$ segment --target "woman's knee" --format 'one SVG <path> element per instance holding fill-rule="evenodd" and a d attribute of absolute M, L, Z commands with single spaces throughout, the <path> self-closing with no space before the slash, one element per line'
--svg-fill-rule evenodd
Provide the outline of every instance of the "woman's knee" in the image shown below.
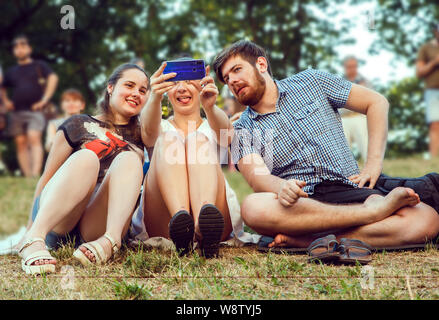
<path fill-rule="evenodd" d="M 137 169 L 142 167 L 142 163 L 140 155 L 134 151 L 126 151 L 119 153 L 113 160 L 112 164 L 115 163 L 126 166 L 128 166 L 133 169 L 135 168 Z"/>
<path fill-rule="evenodd" d="M 217 150 L 210 141 L 208 137 L 204 134 L 200 132 L 195 132 L 187 136 L 186 143 L 186 152 L 188 160 L 188 163 L 205 164 L 219 164 Z"/>
<path fill-rule="evenodd" d="M 98 172 L 100 167 L 100 164 L 98 156 L 92 151 L 87 149 L 82 149 L 72 154 L 69 159 L 72 162 L 74 162 L 77 169 L 81 170 L 81 169 L 88 172 Z"/>
<path fill-rule="evenodd" d="M 185 140 L 176 132 L 168 131 L 161 134 L 157 140 L 154 148 L 153 155 L 153 159 L 157 159 L 160 164 L 186 164 L 186 159 Z"/>

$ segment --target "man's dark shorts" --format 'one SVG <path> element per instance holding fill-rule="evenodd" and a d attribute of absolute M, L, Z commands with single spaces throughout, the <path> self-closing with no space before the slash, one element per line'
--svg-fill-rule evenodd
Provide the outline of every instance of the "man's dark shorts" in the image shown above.
<path fill-rule="evenodd" d="M 11 136 L 25 135 L 29 130 L 43 132 L 46 124 L 46 121 L 43 113 L 39 111 L 14 111 L 11 115 L 10 122 L 11 120 L 10 127 L 10 132 Z"/>
<path fill-rule="evenodd" d="M 385 196 L 386 194 L 380 191 L 375 189 L 363 188 L 357 188 L 339 181 L 331 181 L 325 180 L 314 187 L 314 194 L 309 197 L 322 202 L 339 204 L 356 203 L 362 203 L 371 195 L 375 194 Z"/>

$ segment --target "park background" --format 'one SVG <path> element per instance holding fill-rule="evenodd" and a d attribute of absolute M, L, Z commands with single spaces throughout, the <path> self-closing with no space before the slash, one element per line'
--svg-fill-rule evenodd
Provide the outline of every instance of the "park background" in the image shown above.
<path fill-rule="evenodd" d="M 439 21 L 439 7 L 435 1 L 358 1 L 317 0 L 293 1 L 276 0 L 270 1 L 252 0 L 244 1 L 206 0 L 88 0 L 80 1 L 8 0 L 0 2 L 0 61 L 4 70 L 15 63 L 11 50 L 11 41 L 16 34 L 25 33 L 33 46 L 33 58 L 47 61 L 61 79 L 53 100 L 57 104 L 62 90 L 73 87 L 79 89 L 86 97 L 88 113 L 93 113 L 108 76 L 115 67 L 136 57 L 142 58 L 150 75 L 162 62 L 184 53 L 211 63 L 216 53 L 228 44 L 244 38 L 254 41 L 267 50 L 275 78 L 280 79 L 311 67 L 342 75 L 342 58 L 351 53 L 361 59 L 359 69 L 390 102 L 389 137 L 383 172 L 397 176 L 419 176 L 432 171 L 439 171 L 439 159 L 424 159 L 428 144 L 425 120 L 422 82 L 415 77 L 415 62 L 418 48 L 432 37 L 431 26 Z M 151 251 L 123 251 L 122 257 L 106 267 L 70 268 L 72 247 L 64 247 L 53 254 L 60 260 L 58 265 L 65 273 L 34 278 L 23 275 L 17 256 L 0 256 L 0 299 L 299 299 L 439 299 L 439 252 L 431 246 L 420 252 L 377 253 L 372 265 L 375 271 L 375 287 L 366 290 L 360 285 L 361 267 L 353 267 L 309 265 L 305 256 L 260 254 L 254 248 L 224 249 L 221 259 L 206 260 L 198 256 L 180 258 L 174 255 Z M 4 174 L 0 179 L 0 237 L 17 231 L 27 220 L 36 180 Z M 252 191 L 239 173 L 225 172 L 240 201 Z M 2 141 L 3 159 L 14 172 L 16 164 L 10 141 Z M 74 8 L 74 29 L 62 28 L 61 21 L 67 14 L 60 11 L 65 4 Z M 65 285 L 65 275 L 73 269 L 73 286 Z"/>

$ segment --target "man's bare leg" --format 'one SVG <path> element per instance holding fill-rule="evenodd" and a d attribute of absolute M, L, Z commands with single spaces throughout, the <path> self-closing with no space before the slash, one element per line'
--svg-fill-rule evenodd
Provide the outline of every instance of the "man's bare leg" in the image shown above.
<path fill-rule="evenodd" d="M 378 222 L 363 226 L 332 232 L 328 232 L 324 235 L 331 233 L 335 234 L 337 239 L 345 238 L 358 239 L 363 241 L 377 248 L 384 248 L 402 246 L 412 244 L 423 244 L 435 238 L 439 232 L 439 215 L 433 208 L 423 203 L 420 203 L 413 207 L 405 207 L 400 209 L 390 216 Z M 275 236 L 274 240 L 268 247 L 307 247 L 314 240 L 319 237 L 324 236 L 323 234 L 318 235 L 314 234 L 295 237 L 283 234 L 279 234 Z"/>
<path fill-rule="evenodd" d="M 31 165 L 30 152 L 28 142 L 26 135 L 19 135 L 15 137 L 16 153 L 16 155 L 18 160 L 19 166 L 22 172 L 25 177 L 31 177 Z"/>
<path fill-rule="evenodd" d="M 32 177 L 37 177 L 40 175 L 43 162 L 44 154 L 44 150 L 42 144 L 42 132 L 34 130 L 29 130 L 27 134 L 27 139 L 29 143 L 30 151 L 29 153 L 31 158 L 30 169 L 30 173 Z"/>
<path fill-rule="evenodd" d="M 275 193 L 256 193 L 249 196 L 245 199 L 242 205 L 242 216 L 246 224 L 256 231 L 261 234 L 276 236 L 278 234 L 287 234 L 291 236 L 298 236 L 362 226 L 380 221 L 388 217 L 402 207 L 417 205 L 420 201 L 419 197 L 412 189 L 400 187 L 393 190 L 384 197 L 372 197 L 362 204 L 336 205 L 328 204 L 307 198 L 300 198 L 290 207 L 285 207 L 281 205 Z"/>

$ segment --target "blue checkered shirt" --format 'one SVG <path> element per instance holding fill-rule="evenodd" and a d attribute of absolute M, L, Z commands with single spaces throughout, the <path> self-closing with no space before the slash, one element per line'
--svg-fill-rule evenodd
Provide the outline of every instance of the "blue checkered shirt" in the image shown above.
<path fill-rule="evenodd" d="M 231 148 L 232 154 L 232 159 L 235 164 L 244 157 L 250 154 L 257 154 L 261 156 L 272 174 L 281 178 L 302 180 L 307 183 L 303 190 L 311 195 L 314 191 L 314 186 L 324 180 L 341 181 L 354 186 L 358 186 L 346 178 L 359 173 L 359 169 L 345 137 L 340 116 L 337 109 L 345 106 L 352 84 L 348 81 L 328 73 L 312 69 L 308 69 L 290 77 L 279 81 L 275 80 L 279 93 L 275 112 L 264 114 L 260 114 L 249 107 L 244 111 L 239 120 L 234 123 L 235 133 Z"/>

